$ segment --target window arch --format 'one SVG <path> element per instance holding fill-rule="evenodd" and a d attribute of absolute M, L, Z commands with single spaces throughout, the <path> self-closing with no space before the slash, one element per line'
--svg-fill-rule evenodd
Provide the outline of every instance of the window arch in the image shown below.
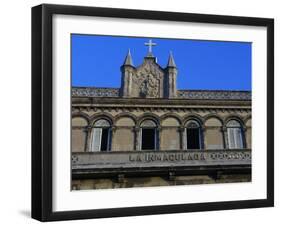
<path fill-rule="evenodd" d="M 233 119 L 229 121 L 228 122 L 226 126 L 227 128 L 228 147 L 230 149 L 240 149 L 244 147 L 243 136 L 242 128 L 240 123 L 236 120 Z"/>
<path fill-rule="evenodd" d="M 140 134 L 140 138 L 141 150 L 156 150 L 157 148 L 157 125 L 154 120 L 150 119 L 145 119 L 140 125 L 141 130 Z"/>
<path fill-rule="evenodd" d="M 202 134 L 202 129 L 200 123 L 196 120 L 188 120 L 185 127 L 185 136 L 186 146 L 185 144 L 186 149 L 203 149 Z"/>
<path fill-rule="evenodd" d="M 105 119 L 98 119 L 94 124 L 92 134 L 92 139 L 90 151 L 94 151 L 92 152 L 99 151 L 110 151 L 111 149 L 111 139 L 112 127 L 109 121 Z"/>

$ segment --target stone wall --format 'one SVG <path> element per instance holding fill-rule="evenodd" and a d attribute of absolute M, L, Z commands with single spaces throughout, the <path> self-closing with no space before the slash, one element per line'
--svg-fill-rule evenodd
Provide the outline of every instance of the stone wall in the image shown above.
<path fill-rule="evenodd" d="M 223 133 L 223 125 L 221 121 L 218 118 L 214 117 L 209 117 L 205 122 L 205 132 L 204 136 L 205 140 L 205 148 L 208 149 L 223 149 L 225 146 L 224 138 Z"/>
<path fill-rule="evenodd" d="M 88 108 L 73 108 L 72 131 L 72 151 L 88 151 L 91 141 L 91 134 L 93 127 L 93 122 L 97 119 L 101 118 L 108 119 L 112 124 L 112 136 L 111 151 L 119 151 L 138 150 L 139 138 L 140 122 L 147 118 L 152 119 L 157 123 L 157 127 L 160 150 L 173 150 L 184 149 L 184 131 L 186 123 L 191 119 L 196 120 L 200 123 L 202 130 L 202 136 L 204 145 L 204 149 L 219 149 L 227 148 L 227 142 L 226 123 L 231 119 L 238 120 L 243 131 L 244 141 L 244 148 L 251 148 L 251 108 L 225 109 L 205 109 L 189 110 L 183 109 L 167 111 L 165 107 L 158 109 L 147 111 L 135 105 L 135 109 L 129 111 L 125 111 L 121 108 L 113 108 L 107 109 L 102 107 Z"/>
<path fill-rule="evenodd" d="M 247 182 L 251 181 L 251 174 L 229 174 L 227 175 L 220 175 L 219 179 L 206 175 L 182 176 L 175 176 L 172 180 L 165 177 L 145 177 L 125 178 L 121 180 L 105 178 L 97 179 L 72 180 L 72 189 L 75 190 L 100 189 L 128 188 L 139 187 L 167 186 L 176 185 L 184 185 L 205 184 L 224 183 Z"/>

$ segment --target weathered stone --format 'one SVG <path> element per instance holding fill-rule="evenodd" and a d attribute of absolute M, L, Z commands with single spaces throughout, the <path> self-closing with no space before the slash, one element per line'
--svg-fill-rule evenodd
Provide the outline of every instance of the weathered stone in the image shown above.
<path fill-rule="evenodd" d="M 242 182 L 251 181 L 251 91 L 177 90 L 176 80 L 178 75 L 175 60 L 170 53 L 166 69 L 161 67 L 151 52 L 145 57 L 143 63 L 135 68 L 133 64 L 133 55 L 129 52 L 121 68 L 122 75 L 120 88 L 72 87 L 72 186 L 73 190 L 157 186 Z M 106 120 L 110 126 L 108 130 L 108 147 L 106 152 L 93 149 L 93 132 L 95 128 L 95 122 L 101 119 Z M 143 120 L 151 120 L 155 125 L 155 150 L 143 151 L 141 146 L 142 124 Z M 236 120 L 241 127 L 241 132 L 243 139 L 242 149 L 230 149 L 227 125 L 229 120 Z M 190 121 L 195 121 L 198 125 L 200 137 L 200 150 L 187 150 L 187 126 Z"/>

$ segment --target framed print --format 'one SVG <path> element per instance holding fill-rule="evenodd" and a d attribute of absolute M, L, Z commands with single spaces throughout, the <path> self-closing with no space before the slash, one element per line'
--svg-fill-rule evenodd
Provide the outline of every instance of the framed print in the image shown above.
<path fill-rule="evenodd" d="M 274 23 L 273 19 L 122 9 L 55 5 L 43 5 L 32 7 L 32 217 L 41 221 L 47 221 L 173 213 L 246 208 L 269 207 L 274 205 L 274 105 Z"/>

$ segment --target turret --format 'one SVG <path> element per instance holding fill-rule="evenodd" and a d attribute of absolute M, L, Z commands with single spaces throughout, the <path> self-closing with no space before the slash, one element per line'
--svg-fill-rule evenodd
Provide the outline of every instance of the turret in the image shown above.
<path fill-rule="evenodd" d="M 132 66 L 133 67 L 134 66 L 133 63 L 131 55 L 130 49 L 129 49 L 126 57 L 124 62 L 122 66 Z"/>
<path fill-rule="evenodd" d="M 177 69 L 173 56 L 172 52 L 170 52 L 170 53 L 166 69 L 165 68 L 166 73 L 165 80 L 165 94 L 166 98 L 176 98 L 177 96 L 177 89 L 176 85 L 177 75 Z"/>
<path fill-rule="evenodd" d="M 122 97 L 129 97 L 131 93 L 132 81 L 133 70 L 135 69 L 132 58 L 131 54 L 130 49 L 129 49 L 126 57 L 122 66 L 121 67 L 122 76 L 121 85 L 121 92 L 120 92 Z"/>

